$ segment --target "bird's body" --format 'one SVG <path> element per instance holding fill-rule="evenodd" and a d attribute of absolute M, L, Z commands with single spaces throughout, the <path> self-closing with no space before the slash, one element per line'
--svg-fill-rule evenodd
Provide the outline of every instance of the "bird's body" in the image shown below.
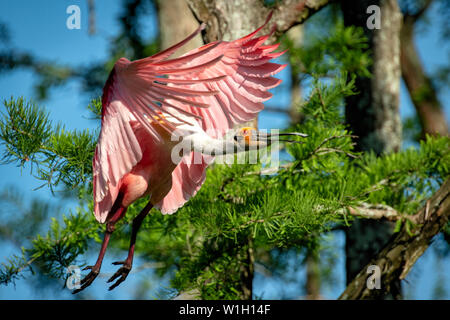
<path fill-rule="evenodd" d="M 122 206 L 127 207 L 141 197 L 150 196 L 149 201 L 154 205 L 160 202 L 167 194 L 170 191 L 172 183 L 172 173 L 177 164 L 171 161 L 171 151 L 174 143 L 170 141 L 170 137 L 165 139 L 166 143 L 162 144 L 156 143 L 143 127 L 136 123 L 133 127 L 134 132 L 138 138 L 142 153 L 142 159 L 127 173 L 123 177 L 119 182 L 119 193 L 123 193 Z"/>
<path fill-rule="evenodd" d="M 105 85 L 102 100 L 102 126 L 93 161 L 94 215 L 98 221 L 107 225 L 104 241 L 96 264 L 88 269 L 92 271 L 81 281 L 82 285 L 78 292 L 89 286 L 98 274 L 107 245 L 116 222 L 124 216 L 128 207 L 139 198 L 149 197 L 149 203 L 133 221 L 132 233 L 129 254 L 126 260 L 118 263 L 124 265 L 109 281 L 120 277 L 110 289 L 114 288 L 125 279 L 131 268 L 137 232 L 143 220 L 153 206 L 165 214 L 173 213 L 199 190 L 205 179 L 205 171 L 212 156 L 235 151 L 240 142 L 223 138 L 224 134 L 236 124 L 252 120 L 263 107 L 263 101 L 270 99 L 271 95 L 268 90 L 278 85 L 282 80 L 271 77 L 286 66 L 268 62 L 284 53 L 272 53 L 279 45 L 263 45 L 270 35 L 255 37 L 261 27 L 245 37 L 231 42 L 218 41 L 193 50 L 178 58 L 168 60 L 169 56 L 203 29 L 203 24 L 196 32 L 174 46 L 148 58 L 132 61 L 122 58 L 117 61 Z M 180 138 L 190 147 L 181 157 L 176 148 L 180 142 Z M 243 139 L 243 144 L 249 144 L 249 135 Z"/>
<path fill-rule="evenodd" d="M 129 122 L 132 131 L 139 145 L 142 155 L 139 161 L 126 171 L 117 183 L 117 188 L 118 192 L 116 197 L 112 198 L 110 204 L 112 205 L 120 195 L 120 201 L 119 205 L 126 208 L 140 198 L 149 196 L 149 200 L 153 206 L 162 206 L 161 202 L 172 188 L 172 174 L 175 169 L 181 160 L 173 156 L 173 148 L 180 142 L 172 137 L 176 129 L 185 133 L 184 138 L 186 144 L 193 145 L 203 145 L 208 139 L 211 147 L 213 141 L 200 126 L 197 122 L 193 121 L 188 116 L 181 114 L 176 115 L 179 119 L 159 111 L 156 116 L 149 118 L 145 117 L 149 124 L 159 136 L 161 140 L 156 140 L 140 122 L 136 120 L 131 113 L 128 114 Z M 174 126 L 173 130 L 166 130 L 160 125 L 163 118 Z M 122 112 L 126 112 L 126 108 L 122 106 L 120 101 L 115 101 L 116 106 L 122 109 Z M 110 193 L 104 198 L 108 199 L 111 195 Z M 103 222 L 101 216 L 97 218 Z M 180 121 L 181 118 L 184 122 Z"/>

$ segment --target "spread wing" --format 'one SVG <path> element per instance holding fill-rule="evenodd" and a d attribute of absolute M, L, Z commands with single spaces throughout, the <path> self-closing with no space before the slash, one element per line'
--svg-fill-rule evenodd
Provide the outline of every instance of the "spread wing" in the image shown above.
<path fill-rule="evenodd" d="M 235 124 L 251 120 L 263 109 L 263 102 L 272 96 L 267 90 L 278 85 L 282 81 L 271 77 L 286 66 L 268 62 L 284 53 L 272 53 L 279 45 L 262 45 L 271 36 L 254 37 L 263 26 L 247 36 L 232 42 L 218 41 L 191 51 L 179 58 L 168 59 L 174 52 L 206 27 L 202 24 L 194 33 L 179 43 L 153 56 L 131 62 L 123 57 L 117 61 L 105 85 L 102 100 L 102 126 L 93 161 L 94 211 L 97 220 L 104 222 L 108 213 L 117 197 L 121 178 L 133 168 L 142 158 L 142 151 L 137 138 L 134 134 L 132 122 L 134 121 L 147 130 L 156 143 L 164 143 L 163 139 L 155 128 L 148 120 L 158 116 L 160 126 L 169 132 L 175 130 L 174 124 L 159 115 L 162 111 L 181 122 L 190 123 L 186 118 L 196 119 L 205 131 L 214 137 L 221 136 Z M 201 163 L 193 164 L 180 163 L 173 173 L 173 186 L 169 193 L 159 206 L 164 213 L 173 212 L 197 192 L 204 180 L 207 162 L 204 158 Z"/>
<path fill-rule="evenodd" d="M 167 100 L 170 104 L 200 117 L 199 121 L 203 129 L 211 136 L 215 138 L 222 137 L 234 125 L 252 120 L 263 108 L 263 102 L 271 98 L 272 94 L 268 90 L 280 84 L 281 80 L 271 77 L 286 66 L 268 62 L 274 58 L 278 57 L 285 52 L 271 53 L 280 45 L 262 45 L 271 35 L 255 37 L 258 31 L 264 27 L 264 25 L 247 36 L 232 42 L 215 42 L 189 52 L 179 59 L 184 62 L 183 57 L 189 57 L 204 51 L 204 56 L 193 59 L 186 60 L 187 65 L 195 66 L 201 59 L 212 58 L 219 55 L 224 55 L 218 62 L 205 69 L 193 71 L 189 75 L 194 78 L 217 78 L 225 75 L 227 76 L 214 82 L 204 82 L 180 86 L 200 91 L 217 91 L 217 95 L 193 97 L 195 101 L 211 106 L 208 108 L 196 108 L 189 105 L 185 105 L 175 100 Z M 193 153 L 187 157 L 188 162 L 181 162 L 175 169 L 172 175 L 172 188 L 166 197 L 157 205 L 163 213 L 173 213 L 191 197 L 195 195 L 205 180 L 205 170 L 212 159 Z M 169 79 L 180 80 L 182 76 L 178 75 L 169 75 Z M 193 162 L 194 158 L 200 158 L 202 161 Z M 174 86 L 171 82 L 168 86 Z"/>
<path fill-rule="evenodd" d="M 158 117 L 159 125 L 170 132 L 175 129 L 174 125 L 163 117 L 159 117 L 162 111 L 172 115 L 172 111 L 165 110 L 167 98 L 176 101 L 182 105 L 206 108 L 206 104 L 195 101 L 193 97 L 215 95 L 215 91 L 197 91 L 187 88 L 168 87 L 168 84 L 189 84 L 217 81 L 224 77 L 212 78 L 200 78 L 194 79 L 188 76 L 172 80 L 167 78 L 166 74 L 181 74 L 209 67 L 221 59 L 220 55 L 211 59 L 203 60 L 197 64 L 188 66 L 179 59 L 165 60 L 178 48 L 188 41 L 203 29 L 204 24 L 190 36 L 178 44 L 151 57 L 131 62 L 124 58 L 119 59 L 111 72 L 103 90 L 102 103 L 102 115 L 101 130 L 95 152 L 93 164 L 94 213 L 97 220 L 104 223 L 119 193 L 121 179 L 142 159 L 142 149 L 133 129 L 136 124 L 143 127 L 150 135 L 157 145 L 164 143 L 161 136 L 149 120 Z M 172 116 L 180 121 L 185 122 L 186 116 L 199 117 L 182 108 L 184 107 L 172 107 L 177 113 Z M 192 58 L 202 55 L 194 54 Z"/>
<path fill-rule="evenodd" d="M 196 102 L 209 105 L 209 108 L 196 108 L 191 105 L 184 105 L 185 110 L 202 118 L 200 122 L 204 130 L 213 137 L 220 137 L 237 124 L 249 121 L 255 118 L 264 107 L 263 102 L 271 98 L 272 94 L 268 90 L 280 84 L 282 80 L 272 77 L 286 66 L 270 62 L 268 61 L 279 56 L 285 52 L 272 53 L 280 44 L 265 46 L 261 45 L 271 35 L 267 35 L 254 39 L 246 37 L 232 42 L 220 42 L 216 49 L 204 55 L 212 55 L 217 50 L 223 54 L 222 58 L 211 67 L 191 74 L 191 76 L 200 78 L 207 77 L 215 78 L 225 75 L 227 76 L 215 82 L 196 83 L 188 86 L 193 90 L 218 92 L 210 96 L 198 96 L 193 98 Z M 180 102 L 175 100 L 167 100 L 170 104 L 179 107 L 183 106 Z M 194 52 L 204 50 L 213 43 L 195 50 Z M 180 78 L 171 74 L 170 79 Z M 196 64 L 196 59 L 189 63 Z M 185 84 L 182 88 L 188 88 Z"/>

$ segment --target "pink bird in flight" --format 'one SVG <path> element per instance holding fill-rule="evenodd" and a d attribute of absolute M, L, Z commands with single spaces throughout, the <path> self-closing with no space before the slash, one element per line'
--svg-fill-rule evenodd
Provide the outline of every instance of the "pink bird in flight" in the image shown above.
<path fill-rule="evenodd" d="M 205 171 L 211 156 L 224 154 L 231 149 L 235 152 L 246 149 L 251 144 L 266 146 L 271 143 L 259 141 L 258 137 L 270 138 L 270 134 L 260 135 L 255 128 L 242 128 L 229 140 L 222 138 L 234 125 L 253 120 L 264 107 L 263 102 L 271 98 L 272 94 L 267 91 L 280 84 L 281 80 L 271 77 L 287 66 L 269 62 L 273 58 L 281 56 L 284 52 L 273 52 L 280 44 L 263 45 L 270 35 L 256 37 L 257 33 L 270 21 L 270 14 L 264 25 L 248 35 L 235 41 L 216 41 L 193 50 L 178 58 L 168 59 L 176 50 L 185 44 L 205 28 L 204 23 L 193 33 L 181 42 L 157 54 L 132 62 L 123 57 L 116 62 L 103 89 L 102 104 L 101 129 L 93 161 L 93 192 L 95 217 L 101 223 L 106 223 L 106 230 L 99 255 L 95 265 L 83 268 L 91 272 L 80 281 L 80 288 L 72 292 L 77 293 L 89 286 L 99 274 L 103 258 L 116 222 L 124 217 L 128 206 L 140 198 L 149 196 L 149 202 L 133 220 L 129 251 L 126 260 L 113 263 L 122 266 L 107 282 L 117 281 L 108 289 L 113 289 L 125 280 L 131 270 L 137 233 L 143 220 L 152 208 L 156 206 L 164 215 L 173 213 L 195 195 L 205 180 Z M 172 137 L 175 132 L 179 132 L 192 148 L 185 157 L 189 161 L 174 161 L 172 152 L 178 141 Z M 288 135 L 307 136 L 300 133 L 286 133 L 278 135 Z"/>

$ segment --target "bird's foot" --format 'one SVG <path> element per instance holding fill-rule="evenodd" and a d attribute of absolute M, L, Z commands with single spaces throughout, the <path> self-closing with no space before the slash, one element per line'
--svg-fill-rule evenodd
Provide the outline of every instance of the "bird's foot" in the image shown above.
<path fill-rule="evenodd" d="M 73 291 L 72 294 L 74 294 L 78 293 L 83 290 L 87 287 L 91 285 L 91 284 L 95 279 L 98 275 L 101 267 L 93 265 L 95 266 L 88 266 L 82 269 L 83 271 L 86 270 L 91 270 L 89 274 L 83 278 L 80 282 L 81 287 Z"/>
<path fill-rule="evenodd" d="M 110 286 L 108 290 L 112 290 L 115 288 L 126 279 L 130 271 L 131 271 L 132 265 L 128 260 L 124 260 L 126 261 L 113 262 L 114 265 L 123 265 L 107 282 L 109 283 L 113 281 L 118 278 L 120 278 L 111 286 Z"/>

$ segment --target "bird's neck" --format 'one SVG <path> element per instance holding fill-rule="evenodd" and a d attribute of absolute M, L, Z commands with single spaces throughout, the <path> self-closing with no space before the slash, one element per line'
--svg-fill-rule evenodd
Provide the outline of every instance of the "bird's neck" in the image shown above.
<path fill-rule="evenodd" d="M 194 142 L 193 147 L 194 151 L 202 152 L 202 154 L 214 156 L 218 156 L 237 153 L 245 150 L 239 146 L 236 142 L 232 140 L 222 139 L 217 139 L 211 138 L 204 142 L 206 143 L 196 144 Z"/>
<path fill-rule="evenodd" d="M 213 138 L 200 128 L 198 127 L 179 126 L 180 131 L 171 137 L 170 145 L 172 146 L 171 155 L 173 163 L 179 163 L 183 157 L 189 154 L 193 151 L 209 156 L 214 156 L 212 157 L 228 154 L 232 154 L 240 151 L 238 145 L 234 140 L 230 139 Z"/>

